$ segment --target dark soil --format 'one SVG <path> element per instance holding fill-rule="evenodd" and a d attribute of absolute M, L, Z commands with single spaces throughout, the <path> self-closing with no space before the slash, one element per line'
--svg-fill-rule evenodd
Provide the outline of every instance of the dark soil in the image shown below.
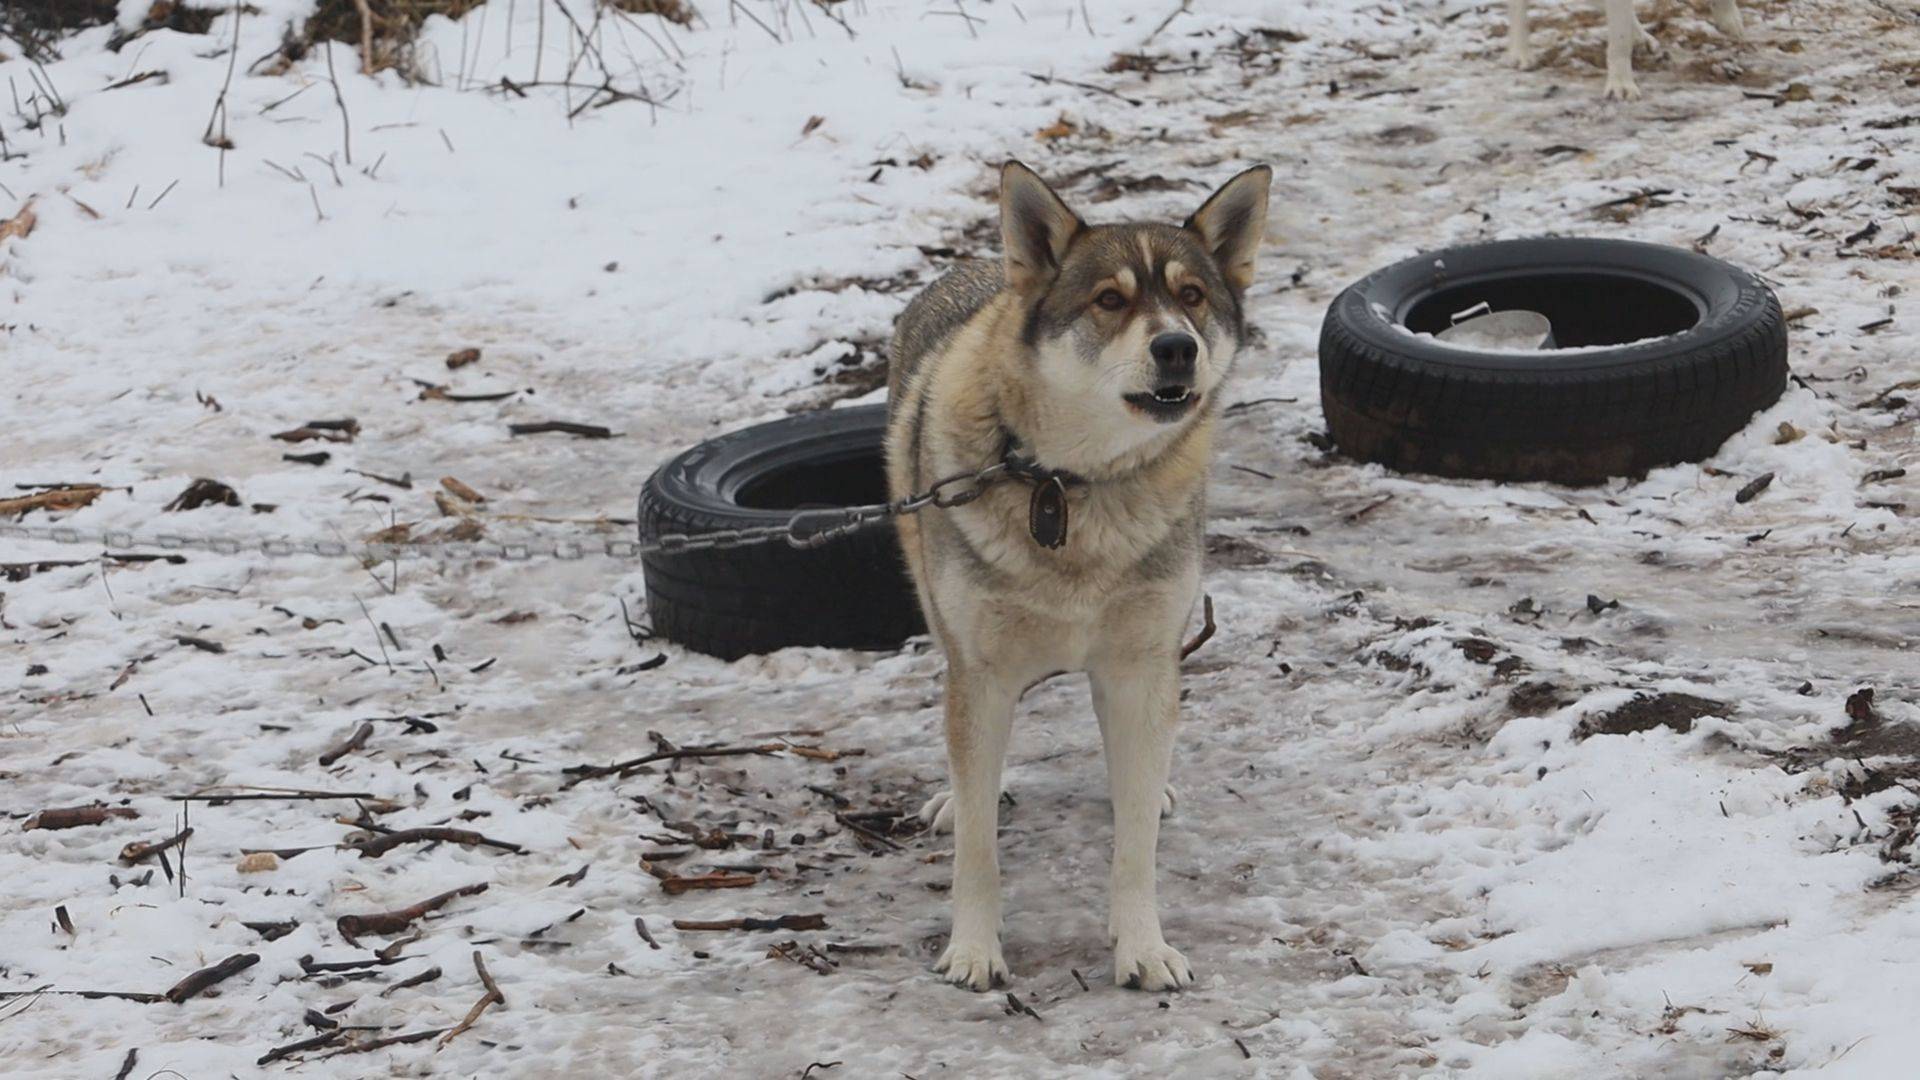
<path fill-rule="evenodd" d="M 1610 712 L 1589 716 L 1582 720 L 1575 734 L 1581 738 L 1597 735 L 1620 735 L 1665 728 L 1681 733 L 1688 733 L 1697 719 L 1707 716 L 1729 716 L 1729 707 L 1724 703 L 1682 693 L 1663 693 L 1655 695 L 1638 694 L 1629 702 Z"/>

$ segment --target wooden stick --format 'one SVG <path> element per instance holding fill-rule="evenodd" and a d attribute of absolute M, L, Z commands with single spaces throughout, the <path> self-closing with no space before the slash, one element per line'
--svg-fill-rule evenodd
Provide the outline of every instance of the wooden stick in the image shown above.
<path fill-rule="evenodd" d="M 369 1052 L 391 1046 L 421 1042 L 442 1034 L 447 1028 L 426 1030 L 378 1039 L 362 1043 L 354 1043 L 325 1055 L 323 1059 L 345 1054 Z"/>
<path fill-rule="evenodd" d="M 565 433 L 586 437 L 603 439 L 613 437 L 611 430 L 603 426 L 560 421 L 544 421 L 532 423 L 518 423 L 510 425 L 510 434 L 515 436 L 548 433 Z"/>
<path fill-rule="evenodd" d="M 175 801 L 237 801 L 282 799 L 289 800 L 321 800 L 336 799 L 359 800 L 378 800 L 378 796 L 368 792 L 342 792 L 296 789 L 263 789 L 241 788 L 227 793 L 203 792 L 184 795 L 168 796 Z"/>
<path fill-rule="evenodd" d="M 262 1066 L 278 1061 L 302 1051 L 328 1046 L 345 1037 L 346 1033 L 345 1029 L 335 1029 L 312 1037 L 271 1049 L 264 1055 L 257 1059 L 256 1064 Z"/>
<path fill-rule="evenodd" d="M 1214 609 L 1210 594 L 1205 594 L 1203 601 L 1203 625 L 1193 638 L 1182 647 L 1179 659 L 1183 660 L 1201 647 L 1213 636 L 1217 629 L 1214 616 Z"/>
<path fill-rule="evenodd" d="M 107 490 L 103 487 L 92 486 L 76 487 L 39 492 L 28 496 L 0 499 L 0 515 L 23 515 L 34 509 L 57 510 L 72 510 L 87 506 Z"/>
<path fill-rule="evenodd" d="M 241 953 L 229 957 L 212 966 L 193 972 L 164 993 L 165 999 L 178 1004 L 197 996 L 221 982 L 258 963 L 260 958 L 256 953 Z"/>
<path fill-rule="evenodd" d="M 372 75 L 375 70 L 375 61 L 373 49 L 373 19 L 368 0 L 355 0 L 360 20 L 360 34 L 362 58 L 362 75 Z"/>
<path fill-rule="evenodd" d="M 324 767 L 331 765 L 342 757 L 359 749 L 368 741 L 374 730 L 372 721 L 363 721 L 359 728 L 342 743 L 318 757 L 318 764 Z"/>
<path fill-rule="evenodd" d="M 437 966 L 432 966 L 427 969 L 382 990 L 379 996 L 385 998 L 398 991 L 436 980 L 441 977 L 443 971 Z"/>
<path fill-rule="evenodd" d="M 690 758 L 732 756 L 752 754 L 768 755 L 791 749 L 781 742 L 768 744 L 733 746 L 714 746 L 663 750 L 603 766 L 584 764 L 565 768 L 561 771 L 569 778 L 563 786 L 571 786 L 582 781 L 617 773 L 628 773 L 647 764 L 664 760 Z"/>
<path fill-rule="evenodd" d="M 192 828 L 185 828 L 166 840 L 154 842 L 132 842 L 124 846 L 118 859 L 125 865 L 134 865 L 163 850 L 183 844 L 192 834 Z"/>
<path fill-rule="evenodd" d="M 415 921 L 443 906 L 456 897 L 476 895 L 489 889 L 488 883 L 482 882 L 445 892 L 404 908 L 386 912 L 342 915 L 336 922 L 337 929 L 349 943 L 358 946 L 357 936 L 372 934 L 391 934 L 403 931 Z"/>
<path fill-rule="evenodd" d="M 519 845 L 490 838 L 474 831 L 447 827 L 422 827 L 375 835 L 363 841 L 341 845 L 356 849 L 366 858 L 378 858 L 395 848 L 409 843 L 428 842 L 448 842 L 471 846 L 487 846 L 506 850 L 516 854 L 524 853 L 524 848 Z"/>
<path fill-rule="evenodd" d="M 643 870 L 660 880 L 663 890 L 673 896 L 687 891 L 750 887 L 760 880 L 754 874 L 723 871 L 716 871 L 696 876 L 681 876 L 643 859 L 641 865 Z"/>
<path fill-rule="evenodd" d="M 38 989 L 17 991 L 0 991 L 0 999 L 9 999 L 45 995 L 74 996 L 89 999 L 112 999 L 125 1000 L 143 1003 L 153 1003 L 165 1000 L 165 996 L 158 993 L 85 990 Z"/>
<path fill-rule="evenodd" d="M 497 1004 L 506 1009 L 504 996 L 485 967 L 481 954 L 477 949 L 473 954 L 473 960 L 480 978 L 486 988 L 486 992 L 472 1007 L 463 1019 L 454 1027 L 441 1036 L 436 1049 L 444 1049 L 457 1035 L 473 1026 L 480 1016 L 490 1005 Z"/>
<path fill-rule="evenodd" d="M 86 806 L 45 809 L 33 815 L 22 826 L 23 830 L 57 830 L 102 824 L 111 818 L 135 818 L 139 816 L 137 811 L 129 807 L 108 807 L 102 803 Z"/>
<path fill-rule="evenodd" d="M 673 925 L 678 931 L 721 931 L 736 930 L 759 931 L 786 930 L 822 930 L 830 928 L 823 914 L 785 915 L 774 918 L 741 917 L 719 920 L 674 920 Z"/>

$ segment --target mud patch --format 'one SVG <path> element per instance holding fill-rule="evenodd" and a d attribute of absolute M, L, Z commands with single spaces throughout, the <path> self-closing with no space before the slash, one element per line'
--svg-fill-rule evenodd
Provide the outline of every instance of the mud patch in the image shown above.
<path fill-rule="evenodd" d="M 1516 716 L 1542 716 L 1561 709 L 1577 700 L 1576 696 L 1558 685 L 1542 681 L 1534 681 L 1516 687 L 1509 695 L 1507 704 L 1510 711 Z"/>
<path fill-rule="evenodd" d="M 1703 717 L 1731 715 L 1729 708 L 1725 703 L 1682 693 L 1664 693 L 1655 695 L 1638 694 L 1629 702 L 1610 712 L 1588 716 L 1581 721 L 1575 732 L 1577 739 L 1595 735 L 1622 735 L 1664 728 L 1683 734 L 1691 731 L 1695 721 Z"/>

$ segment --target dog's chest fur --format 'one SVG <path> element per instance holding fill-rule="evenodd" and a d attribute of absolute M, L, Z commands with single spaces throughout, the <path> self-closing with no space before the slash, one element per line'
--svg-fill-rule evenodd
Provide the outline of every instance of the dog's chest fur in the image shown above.
<path fill-rule="evenodd" d="M 1051 551 L 1037 543 L 1029 527 L 1031 483 L 1004 479 L 971 504 L 947 510 L 928 510 L 901 523 L 903 546 L 931 621 L 968 636 L 986 622 L 1002 635 L 1042 644 L 1063 663 L 1084 652 L 1104 621 L 1146 607 L 1160 621 L 1173 606 L 1183 610 L 1197 584 L 1211 415 L 1175 429 L 1101 475 L 1067 487 L 1068 526 L 1065 545 Z M 888 455 L 889 483 L 894 498 L 922 489 L 941 477 L 978 469 L 1000 459 L 1016 422 L 1042 434 L 1036 444 L 1079 442 L 1095 434 L 1066 431 L 1037 410 L 1026 385 L 1033 372 L 1021 363 L 1020 312 L 1013 297 L 988 288 L 985 274 L 965 270 L 929 290 L 906 315 L 894 349 Z"/>

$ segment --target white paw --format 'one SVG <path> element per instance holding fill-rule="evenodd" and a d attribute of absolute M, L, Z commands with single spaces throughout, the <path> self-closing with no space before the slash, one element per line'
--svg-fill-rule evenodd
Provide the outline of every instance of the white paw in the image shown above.
<path fill-rule="evenodd" d="M 1506 56 L 1508 64 L 1520 70 L 1528 70 L 1534 68 L 1537 58 L 1529 45 L 1510 44 L 1507 50 Z"/>
<path fill-rule="evenodd" d="M 1665 55 L 1665 47 L 1656 37 L 1642 27 L 1638 29 L 1636 35 L 1639 48 L 1645 53 L 1653 57 L 1661 57 Z"/>
<path fill-rule="evenodd" d="M 1178 792 L 1175 786 L 1168 784 L 1163 792 L 1160 815 L 1162 819 L 1172 817 L 1175 813 L 1178 803 Z"/>
<path fill-rule="evenodd" d="M 1115 945 L 1115 984 L 1122 987 L 1155 991 L 1182 989 L 1192 986 L 1195 980 L 1188 962 L 1181 953 L 1157 938 L 1147 940 L 1121 941 Z"/>
<path fill-rule="evenodd" d="M 950 943 L 934 966 L 934 970 L 948 982 L 976 991 L 988 991 L 998 982 L 1003 983 L 1010 977 L 998 939 L 983 942 L 956 940 Z"/>
<path fill-rule="evenodd" d="M 931 831 L 938 833 L 951 833 L 954 826 L 954 808 L 951 790 L 943 790 L 938 792 L 924 803 L 918 814 L 920 820 Z"/>
<path fill-rule="evenodd" d="M 1609 100 L 1631 101 L 1640 99 L 1641 93 L 1631 74 L 1619 75 L 1609 73 L 1605 87 L 1605 97 Z"/>

